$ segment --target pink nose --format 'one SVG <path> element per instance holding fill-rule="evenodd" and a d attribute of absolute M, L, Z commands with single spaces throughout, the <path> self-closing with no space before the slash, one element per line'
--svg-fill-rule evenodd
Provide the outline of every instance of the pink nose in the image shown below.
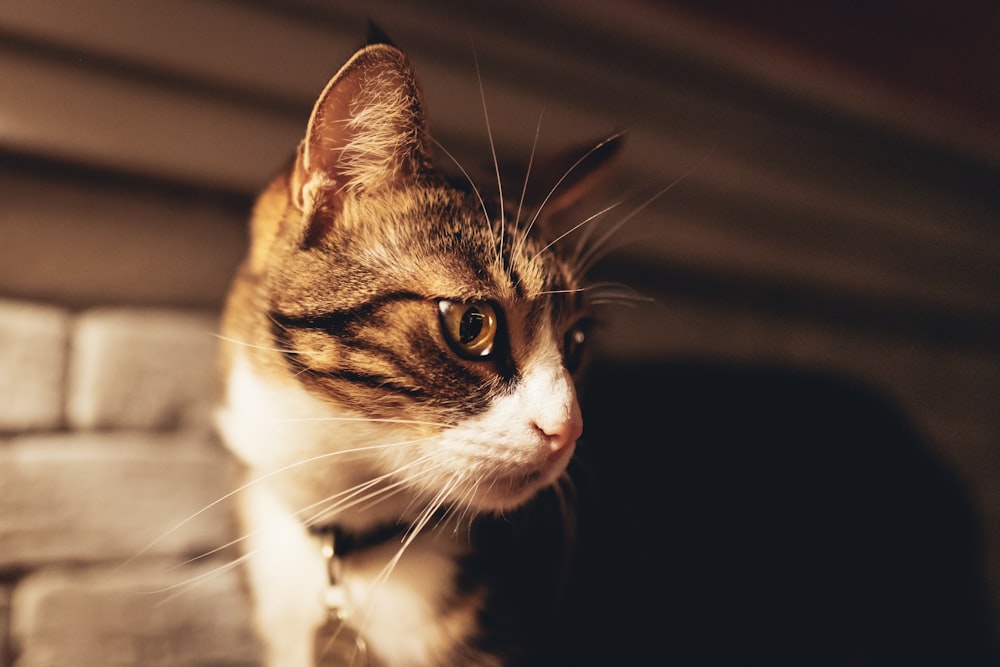
<path fill-rule="evenodd" d="M 573 399 L 568 415 L 563 415 L 546 419 L 537 419 L 535 425 L 545 436 L 548 440 L 550 451 L 555 453 L 560 451 L 576 442 L 582 434 L 583 424 L 581 412 L 577 401 Z"/>

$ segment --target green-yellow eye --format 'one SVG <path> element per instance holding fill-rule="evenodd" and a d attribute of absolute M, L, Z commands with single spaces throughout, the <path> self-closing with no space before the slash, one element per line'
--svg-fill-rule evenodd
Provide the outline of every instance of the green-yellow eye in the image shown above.
<path fill-rule="evenodd" d="M 493 351 L 498 329 L 498 318 L 495 308 L 486 302 L 458 303 L 441 299 L 439 306 L 441 329 L 446 340 L 459 355 L 471 359 L 478 359 L 486 357 Z"/>

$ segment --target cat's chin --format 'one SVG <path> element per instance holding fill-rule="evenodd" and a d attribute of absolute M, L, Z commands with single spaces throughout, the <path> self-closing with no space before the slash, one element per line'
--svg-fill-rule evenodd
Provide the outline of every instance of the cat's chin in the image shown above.
<path fill-rule="evenodd" d="M 482 480 L 468 504 L 481 513 L 498 512 L 515 509 L 527 503 L 545 489 L 554 485 L 565 470 L 575 450 L 575 442 L 556 451 L 538 468 L 512 473 L 499 473 L 488 479 Z"/>

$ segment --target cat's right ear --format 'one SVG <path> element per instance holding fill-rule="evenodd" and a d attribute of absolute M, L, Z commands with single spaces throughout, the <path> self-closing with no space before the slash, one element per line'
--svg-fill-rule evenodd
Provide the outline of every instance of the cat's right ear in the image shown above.
<path fill-rule="evenodd" d="M 607 178 L 612 166 L 622 151 L 625 139 L 624 132 L 618 132 L 599 141 L 575 147 L 539 161 L 534 183 L 529 182 L 525 194 L 525 200 L 543 206 L 547 215 L 551 216 L 574 205 Z M 543 191 L 532 190 L 541 186 Z"/>
<path fill-rule="evenodd" d="M 319 208 L 335 212 L 345 197 L 399 187 L 429 164 L 429 141 L 425 126 L 422 95 L 409 61 L 399 49 L 387 43 L 373 43 L 359 50 L 330 81 L 318 99 L 310 117 L 305 138 L 300 147 L 293 172 L 291 186 L 295 205 L 309 218 Z M 306 238 L 321 236 L 322 230 L 309 229 Z M 321 225 L 323 221 L 311 220 L 310 225 Z"/>

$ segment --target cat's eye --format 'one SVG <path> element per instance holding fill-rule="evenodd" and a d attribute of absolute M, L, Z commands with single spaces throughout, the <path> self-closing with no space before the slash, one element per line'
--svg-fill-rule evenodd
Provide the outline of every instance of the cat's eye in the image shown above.
<path fill-rule="evenodd" d="M 563 353 L 564 365 L 571 373 L 577 371 L 583 362 L 586 342 L 589 333 L 593 323 L 589 319 L 585 319 L 578 322 L 565 333 L 564 340 L 564 348 Z"/>
<path fill-rule="evenodd" d="M 460 356 L 470 359 L 483 359 L 493 352 L 496 341 L 499 324 L 497 310 L 490 304 L 482 301 L 463 303 L 442 300 L 438 302 L 442 333 L 450 345 Z"/>

